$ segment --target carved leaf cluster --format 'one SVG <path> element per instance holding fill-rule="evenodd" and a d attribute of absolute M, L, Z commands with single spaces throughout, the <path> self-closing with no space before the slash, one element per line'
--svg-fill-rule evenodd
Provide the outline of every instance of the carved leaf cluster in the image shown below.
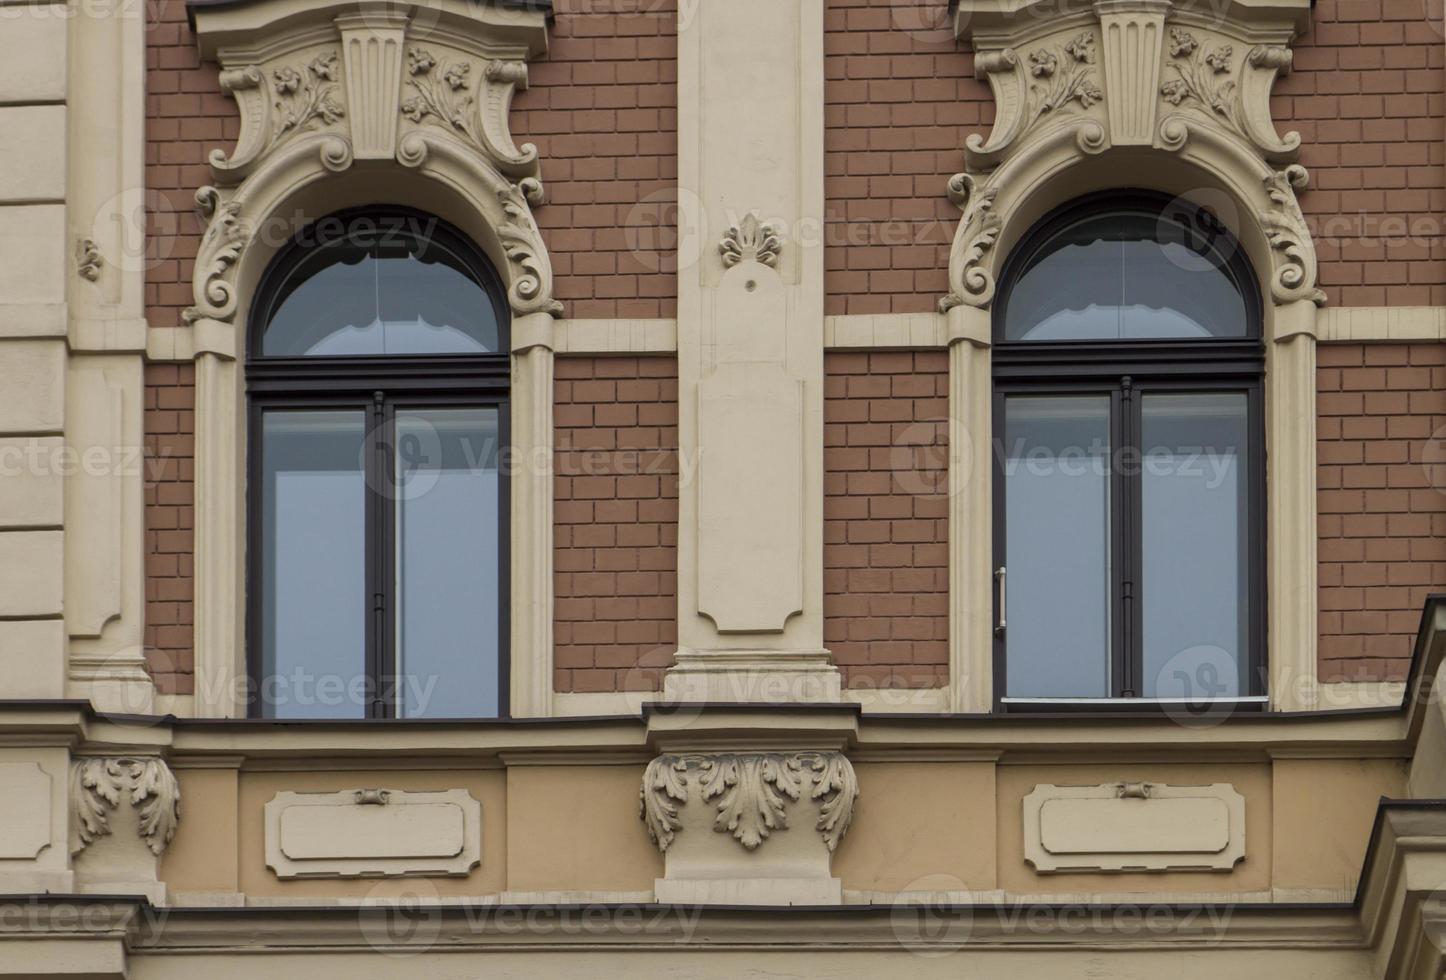
<path fill-rule="evenodd" d="M 1086 109 L 1103 100 L 1104 94 L 1094 80 L 1093 67 L 1096 61 L 1095 36 L 1089 32 L 1083 32 L 1060 48 L 1039 48 L 1028 54 L 1028 71 L 1037 81 L 1030 86 L 1033 102 L 1032 122 L 1044 115 L 1063 108 L 1074 102 Z"/>
<path fill-rule="evenodd" d="M 137 809 L 139 835 L 153 854 L 160 855 L 173 838 L 179 819 L 179 787 L 169 767 L 160 759 L 107 758 L 78 759 L 73 770 L 71 800 L 73 823 L 71 853 L 76 853 L 102 836 L 110 834 L 109 813 L 119 807 L 124 795 L 128 795 L 128 802 Z"/>
<path fill-rule="evenodd" d="M 1160 94 L 1173 105 L 1178 106 L 1189 100 L 1217 116 L 1238 131 L 1242 131 L 1238 118 L 1236 81 L 1230 77 L 1234 47 L 1228 43 L 1207 49 L 1188 31 L 1175 28 L 1170 31 L 1170 59 L 1168 67 L 1177 76 L 1161 85 Z"/>
<path fill-rule="evenodd" d="M 408 51 L 407 85 L 417 93 L 403 102 L 400 108 L 401 114 L 416 124 L 428 120 L 449 128 L 475 145 L 482 146 L 475 124 L 475 98 L 471 91 L 471 64 L 464 61 L 442 62 L 427 49 L 413 48 Z"/>
<path fill-rule="evenodd" d="M 274 95 L 275 123 L 267 148 L 273 147 L 294 133 L 335 123 L 345 116 L 345 108 L 333 97 L 338 70 L 338 55 L 336 51 L 327 51 L 316 55 L 306 66 L 284 65 L 273 69 L 271 82 Z"/>
<path fill-rule="evenodd" d="M 829 850 L 833 852 L 848 830 L 859 789 L 850 761 L 840 753 L 734 753 L 715 755 L 664 755 L 653 760 L 646 769 L 640 794 L 640 815 L 652 840 L 663 852 L 669 848 L 681 826 L 677 811 L 690 800 L 690 787 L 696 786 L 703 802 L 715 805 L 714 831 L 731 834 L 745 849 L 756 850 L 773 832 L 788 828 L 788 807 L 805 796 L 818 803 L 820 816 L 815 826 Z"/>

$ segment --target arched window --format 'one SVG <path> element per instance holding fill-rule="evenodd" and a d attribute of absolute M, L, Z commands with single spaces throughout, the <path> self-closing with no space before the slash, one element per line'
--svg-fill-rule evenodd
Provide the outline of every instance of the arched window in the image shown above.
<path fill-rule="evenodd" d="M 313 223 L 280 252 L 261 281 L 251 320 L 247 364 L 250 441 L 249 477 L 248 644 L 257 715 L 275 718 L 493 717 L 506 712 L 507 487 L 499 466 L 508 430 L 508 312 L 501 285 L 486 258 L 454 229 L 433 215 L 401 209 L 373 209 L 340 213 Z"/>
<path fill-rule="evenodd" d="M 1077 702 L 1260 701 L 1264 692 L 1264 475 L 1261 300 L 1251 269 L 1237 242 L 1207 210 L 1146 192 L 1124 192 L 1077 202 L 1045 218 L 1022 240 L 1004 269 L 994 314 L 996 697 L 1003 707 Z"/>

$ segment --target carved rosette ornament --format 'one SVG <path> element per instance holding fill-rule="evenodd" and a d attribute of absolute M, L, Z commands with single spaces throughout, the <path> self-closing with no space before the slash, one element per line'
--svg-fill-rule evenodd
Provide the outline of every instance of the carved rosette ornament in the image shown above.
<path fill-rule="evenodd" d="M 761 224 L 756 213 L 749 212 L 738 225 L 730 226 L 718 244 L 724 268 L 730 268 L 744 261 L 755 261 L 771 268 L 776 266 L 782 246 L 781 240 L 770 224 Z"/>
<path fill-rule="evenodd" d="M 513 142 L 508 119 L 514 93 L 527 85 L 526 60 L 546 50 L 546 12 L 480 3 L 440 9 L 422 0 L 388 5 L 386 10 L 358 11 L 354 0 L 319 0 L 300 17 L 282 0 L 258 0 L 244 17 L 222 5 L 196 8 L 196 30 L 204 56 L 221 62 L 220 85 L 239 105 L 242 128 L 231 154 L 218 149 L 209 156 L 214 182 L 196 195 L 207 225 L 193 274 L 194 305 L 184 319 L 231 324 L 238 308 L 237 275 L 254 234 L 298 213 L 292 199 L 298 190 L 363 162 L 370 168 L 393 166 L 399 184 L 419 178 L 434 180 L 464 197 L 497 238 L 479 243 L 496 257 L 515 314 L 560 314 L 549 258 L 531 211 L 543 201 L 537 147 Z M 310 211 L 325 208 L 325 184 L 309 190 Z M 286 237 L 300 228 L 283 228 Z"/>
<path fill-rule="evenodd" d="M 939 302 L 941 313 L 960 305 L 988 308 L 1001 260 L 994 247 L 1009 228 L 1021 201 L 1051 194 L 1045 185 L 1073 166 L 1129 148 L 1127 187 L 1149 182 L 1133 175 L 1148 171 L 1148 153 L 1173 154 L 1201 172 L 1200 187 L 1225 188 L 1238 205 L 1240 222 L 1254 225 L 1269 242 L 1273 265 L 1266 279 L 1273 302 L 1325 301 L 1316 284 L 1316 256 L 1296 195 L 1308 186 L 1308 175 L 1296 162 L 1301 142 L 1298 133 L 1277 134 L 1270 110 L 1271 87 L 1291 66 L 1290 42 L 1307 26 L 1309 10 L 1286 0 L 1247 4 L 1232 0 L 1206 8 L 1180 0 L 1096 0 L 1084 16 L 1046 15 L 1045 0 L 960 0 L 956 24 L 976 50 L 976 74 L 989 82 L 998 109 L 989 135 L 970 134 L 965 145 L 966 170 L 949 181 L 948 196 L 963 212 L 950 253 L 950 292 Z"/>
<path fill-rule="evenodd" d="M 180 790 L 174 775 L 163 760 L 156 758 L 97 757 L 78 759 L 73 765 L 70 797 L 71 813 L 71 854 L 78 853 L 97 839 L 111 833 L 110 814 L 122 805 L 132 805 L 137 811 L 139 835 L 153 855 L 161 855 L 173 838 L 179 819 Z"/>
<path fill-rule="evenodd" d="M 714 832 L 729 834 L 748 851 L 757 850 L 773 833 L 788 828 L 791 805 L 807 800 L 818 808 L 814 825 L 828 851 L 832 853 L 848 831 L 859 790 L 851 762 L 839 752 L 671 754 L 657 757 L 646 768 L 640 793 L 640 816 L 653 843 L 665 854 L 681 829 L 680 808 L 693 802 L 716 809 L 712 822 Z"/>

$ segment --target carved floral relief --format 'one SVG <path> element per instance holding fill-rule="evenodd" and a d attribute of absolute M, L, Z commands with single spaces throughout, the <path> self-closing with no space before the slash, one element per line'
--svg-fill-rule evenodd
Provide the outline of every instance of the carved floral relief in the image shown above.
<path fill-rule="evenodd" d="M 159 857 L 173 838 L 180 816 L 180 790 L 174 775 L 163 760 L 156 758 L 125 758 L 98 757 L 78 759 L 73 765 L 71 795 L 72 829 L 71 852 L 77 853 L 100 837 L 111 834 L 110 814 L 122 805 L 135 806 L 139 820 L 138 833 L 150 851 Z"/>
<path fill-rule="evenodd" d="M 807 799 L 818 805 L 814 827 L 831 853 L 847 833 L 859 791 L 854 770 L 846 757 L 839 752 L 804 752 L 796 753 L 743 753 L 662 755 L 648 765 L 640 792 L 640 815 L 654 844 L 665 853 L 682 827 L 678 809 L 694 801 L 714 808 L 713 831 L 729 834 L 747 850 L 756 850 L 776 831 L 787 829 L 791 804 Z"/>

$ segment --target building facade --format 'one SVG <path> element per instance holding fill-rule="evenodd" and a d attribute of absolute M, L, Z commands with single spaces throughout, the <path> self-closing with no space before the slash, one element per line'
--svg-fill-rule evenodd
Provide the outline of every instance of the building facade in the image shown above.
<path fill-rule="evenodd" d="M 0 0 L 0 976 L 129 977 L 591 975 L 821 975 L 1406 978 L 1446 976 L 1446 717 L 1433 689 L 1446 639 L 1446 187 L 1446 31 L 1439 8 L 1404 0 Z"/>

